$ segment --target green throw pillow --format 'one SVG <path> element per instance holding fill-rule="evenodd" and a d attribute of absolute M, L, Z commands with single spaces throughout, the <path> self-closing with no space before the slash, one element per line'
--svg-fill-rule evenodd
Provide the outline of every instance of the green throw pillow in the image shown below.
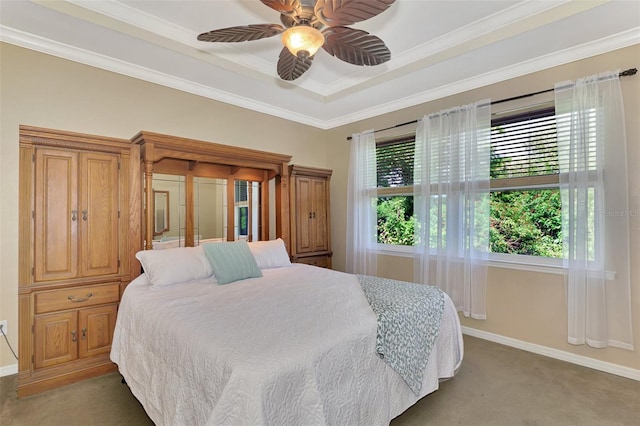
<path fill-rule="evenodd" d="M 204 243 L 202 247 L 210 263 L 219 284 L 225 284 L 248 278 L 262 277 L 261 271 L 246 241 L 240 240 L 240 241 L 212 243 Z"/>

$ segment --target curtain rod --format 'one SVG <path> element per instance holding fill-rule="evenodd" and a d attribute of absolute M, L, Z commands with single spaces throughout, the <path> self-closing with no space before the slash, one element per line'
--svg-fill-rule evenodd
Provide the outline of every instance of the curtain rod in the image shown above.
<path fill-rule="evenodd" d="M 536 92 L 529 93 L 509 98 L 493 101 L 490 103 L 493 105 L 502 103 L 521 99 L 541 94 L 550 92 L 554 90 L 554 88 L 550 88 L 552 89 L 548 89 Z M 411 124 L 417 123 L 418 119 L 414 120 L 392 126 L 382 129 L 374 130 L 374 134 L 378 132 L 392 129 L 405 126 Z M 637 68 L 631 68 L 626 70 L 619 73 L 619 77 L 633 76 L 638 72 Z M 352 140 L 352 136 L 349 136 L 345 139 Z"/>

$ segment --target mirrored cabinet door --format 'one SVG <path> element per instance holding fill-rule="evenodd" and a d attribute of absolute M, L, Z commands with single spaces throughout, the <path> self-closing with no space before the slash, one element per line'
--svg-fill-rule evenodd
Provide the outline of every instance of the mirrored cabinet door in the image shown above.
<path fill-rule="evenodd" d="M 153 248 L 161 248 L 184 247 L 185 243 L 186 215 L 186 203 L 185 176 L 154 173 L 152 182 L 153 198 L 153 217 L 154 221 L 153 234 Z"/>
<path fill-rule="evenodd" d="M 198 245 L 206 242 L 226 241 L 228 222 L 226 213 L 227 211 L 227 180 L 219 178 L 194 177 L 194 245 Z"/>

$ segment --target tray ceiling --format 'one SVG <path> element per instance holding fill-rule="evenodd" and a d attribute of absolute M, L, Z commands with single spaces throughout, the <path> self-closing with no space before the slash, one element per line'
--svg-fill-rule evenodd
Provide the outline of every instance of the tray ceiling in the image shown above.
<path fill-rule="evenodd" d="M 633 0 L 599 1 L 399 0 L 383 13 L 369 20 L 351 25 L 382 38 L 393 53 L 391 60 L 381 66 L 361 67 L 347 64 L 319 50 L 312 66 L 298 81 L 286 82 L 279 79 L 275 67 L 282 47 L 279 36 L 251 42 L 229 44 L 198 42 L 195 37 L 202 32 L 229 26 L 280 22 L 278 13 L 256 0 L 189 1 L 91 0 L 52 1 L 2 0 L 0 4 L 0 37 L 2 41 L 305 124 L 327 129 L 616 49 L 640 43 L 640 2 Z"/>

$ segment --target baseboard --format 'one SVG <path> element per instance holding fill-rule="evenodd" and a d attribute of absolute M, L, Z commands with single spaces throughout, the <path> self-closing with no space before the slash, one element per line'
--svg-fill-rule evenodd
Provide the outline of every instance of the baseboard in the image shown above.
<path fill-rule="evenodd" d="M 640 370 L 622 366 L 615 364 L 579 355 L 574 354 L 564 351 L 511 338 L 496 334 L 468 327 L 462 326 L 463 334 L 479 338 L 519 349 L 586 367 L 612 374 L 635 380 L 640 382 Z"/>
<path fill-rule="evenodd" d="M 16 374 L 18 373 L 18 364 L 12 364 L 14 365 L 3 366 L 5 367 L 0 367 L 0 377 Z"/>

